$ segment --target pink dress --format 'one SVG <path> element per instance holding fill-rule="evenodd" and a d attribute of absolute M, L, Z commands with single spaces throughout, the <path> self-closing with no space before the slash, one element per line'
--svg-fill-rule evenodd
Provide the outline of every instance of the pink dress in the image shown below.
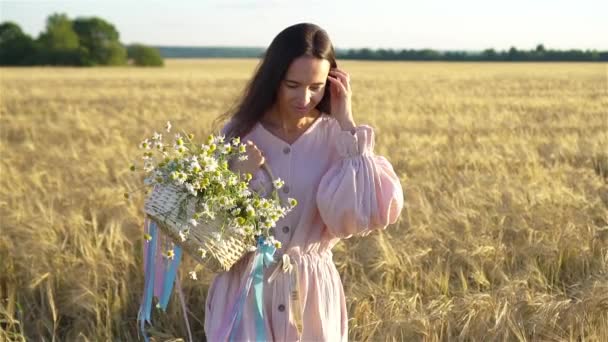
<path fill-rule="evenodd" d="M 295 198 L 299 203 L 289 214 L 278 222 L 275 229 L 275 236 L 283 245 L 275 254 L 276 263 L 264 271 L 264 316 L 267 339 L 277 341 L 347 341 L 348 333 L 347 310 L 342 282 L 332 259 L 332 249 L 339 241 L 356 235 L 364 236 L 375 230 L 385 229 L 389 224 L 395 223 L 400 215 L 404 202 L 403 189 L 388 159 L 374 154 L 374 129 L 367 125 L 357 125 L 355 134 L 342 130 L 338 122 L 330 115 L 322 114 L 291 146 L 258 123 L 241 141 L 251 140 L 261 149 L 275 177 L 284 180 L 284 186 L 279 192 L 281 199 Z M 220 332 L 229 299 L 237 296 L 250 257 L 244 257 L 228 271 L 216 275 L 209 289 L 206 301 L 204 329 L 208 341 L 226 341 L 229 337 Z M 293 319 L 290 320 L 290 273 L 280 271 L 268 281 L 275 268 L 280 268 L 284 253 L 288 254 L 293 266 L 298 268 L 302 330 L 297 329 Z M 241 321 L 234 328 L 233 338 L 237 341 L 253 341 L 256 337 L 252 297 L 248 299 Z M 273 184 L 260 169 L 251 181 L 251 189 L 267 194 Z"/>

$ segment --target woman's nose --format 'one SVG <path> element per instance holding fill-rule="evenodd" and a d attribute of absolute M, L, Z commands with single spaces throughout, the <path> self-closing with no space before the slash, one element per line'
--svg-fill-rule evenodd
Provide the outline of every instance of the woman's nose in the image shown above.
<path fill-rule="evenodd" d="M 299 93 L 297 104 L 298 102 L 298 106 L 304 107 L 305 106 L 310 102 L 311 95 L 312 95 L 310 91 L 307 89 L 300 94 Z"/>

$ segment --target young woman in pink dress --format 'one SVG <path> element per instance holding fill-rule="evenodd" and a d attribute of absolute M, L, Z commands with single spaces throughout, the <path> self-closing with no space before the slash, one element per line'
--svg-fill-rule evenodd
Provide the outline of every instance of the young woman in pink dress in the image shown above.
<path fill-rule="evenodd" d="M 340 240 L 355 236 L 364 236 L 375 230 L 380 230 L 397 221 L 404 203 L 403 189 L 388 159 L 374 153 L 374 130 L 372 126 L 355 123 L 351 107 L 352 92 L 348 73 L 337 67 L 334 49 L 326 32 L 315 24 L 303 23 L 288 27 L 277 35 L 267 50 L 238 106 L 222 118 L 229 119 L 222 131 L 228 138 L 238 136 L 247 144 L 248 159 L 232 163 L 233 170 L 255 175 L 250 184 L 252 190 L 265 194 L 272 191 L 273 183 L 259 166 L 266 162 L 276 177 L 285 182 L 279 193 L 283 200 L 296 199 L 298 204 L 289 214 L 278 222 L 273 234 L 283 245 L 275 254 L 275 262 L 264 270 L 262 325 L 253 317 L 261 315 L 250 292 L 241 309 L 239 319 L 235 320 L 229 303 L 239 296 L 252 254 L 246 255 L 228 271 L 216 275 L 209 289 L 206 301 L 204 329 L 208 341 L 254 341 L 262 336 L 271 341 L 346 341 L 348 334 L 347 310 L 342 282 L 332 259 L 332 249 Z"/>

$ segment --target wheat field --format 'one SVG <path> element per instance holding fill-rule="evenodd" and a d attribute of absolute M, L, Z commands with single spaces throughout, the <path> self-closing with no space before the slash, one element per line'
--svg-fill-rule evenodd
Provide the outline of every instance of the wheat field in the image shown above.
<path fill-rule="evenodd" d="M 351 74 L 355 121 L 376 127 L 376 153 L 386 156 L 400 175 L 407 203 L 399 222 L 366 237 L 343 240 L 334 250 L 334 258 L 346 290 L 349 320 L 349 341 L 608 341 L 608 69 L 605 63 L 439 63 L 339 61 L 339 65 Z M 165 68 L 0 68 L 0 341 L 137 341 L 136 317 L 143 284 L 142 254 L 143 192 L 126 201 L 122 193 L 141 187 L 141 178 L 128 168 L 139 157 L 138 143 L 168 121 L 201 137 L 213 131 L 212 120 L 232 105 L 256 66 L 257 60 L 168 60 Z M 203 340 L 204 299 L 212 276 L 208 274 L 191 281 L 185 272 L 194 261 L 187 259 L 181 276 L 195 338 Z M 175 292 L 166 313 L 154 312 L 156 340 L 177 340 L 187 335 Z"/>

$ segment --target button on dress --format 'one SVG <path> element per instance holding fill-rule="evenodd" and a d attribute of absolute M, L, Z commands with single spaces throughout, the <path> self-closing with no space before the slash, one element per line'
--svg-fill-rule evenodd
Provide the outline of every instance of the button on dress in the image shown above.
<path fill-rule="evenodd" d="M 300 332 L 290 315 L 290 274 L 281 271 L 269 282 L 270 275 L 282 264 L 277 262 L 264 270 L 264 321 L 267 339 L 274 341 L 348 341 L 348 316 L 343 285 L 332 258 L 332 249 L 340 240 L 356 236 L 364 236 L 375 230 L 380 230 L 397 221 L 403 208 L 404 200 L 403 190 L 398 177 L 387 158 L 374 154 L 374 129 L 368 125 L 358 125 L 353 132 L 342 130 L 338 122 L 330 115 L 323 113 L 290 145 L 270 132 L 259 121 L 241 141 L 252 140 L 264 153 L 265 159 L 275 177 L 284 180 L 284 188 L 278 193 L 281 199 L 295 198 L 299 203 L 288 215 L 278 221 L 274 231 L 275 237 L 283 246 L 275 252 L 275 260 L 279 260 L 286 253 L 299 274 L 299 298 L 302 327 Z M 230 300 L 238 296 L 252 254 L 248 253 L 228 271 L 217 274 L 210 285 L 206 300 L 204 330 L 208 341 L 227 341 L 229 337 L 222 328 Z M 250 291 L 240 320 L 232 327 L 234 341 L 256 341 L 253 295 Z M 260 168 L 250 182 L 250 189 L 267 196 L 272 190 L 272 182 Z M 228 131 L 226 125 L 222 132 Z"/>

